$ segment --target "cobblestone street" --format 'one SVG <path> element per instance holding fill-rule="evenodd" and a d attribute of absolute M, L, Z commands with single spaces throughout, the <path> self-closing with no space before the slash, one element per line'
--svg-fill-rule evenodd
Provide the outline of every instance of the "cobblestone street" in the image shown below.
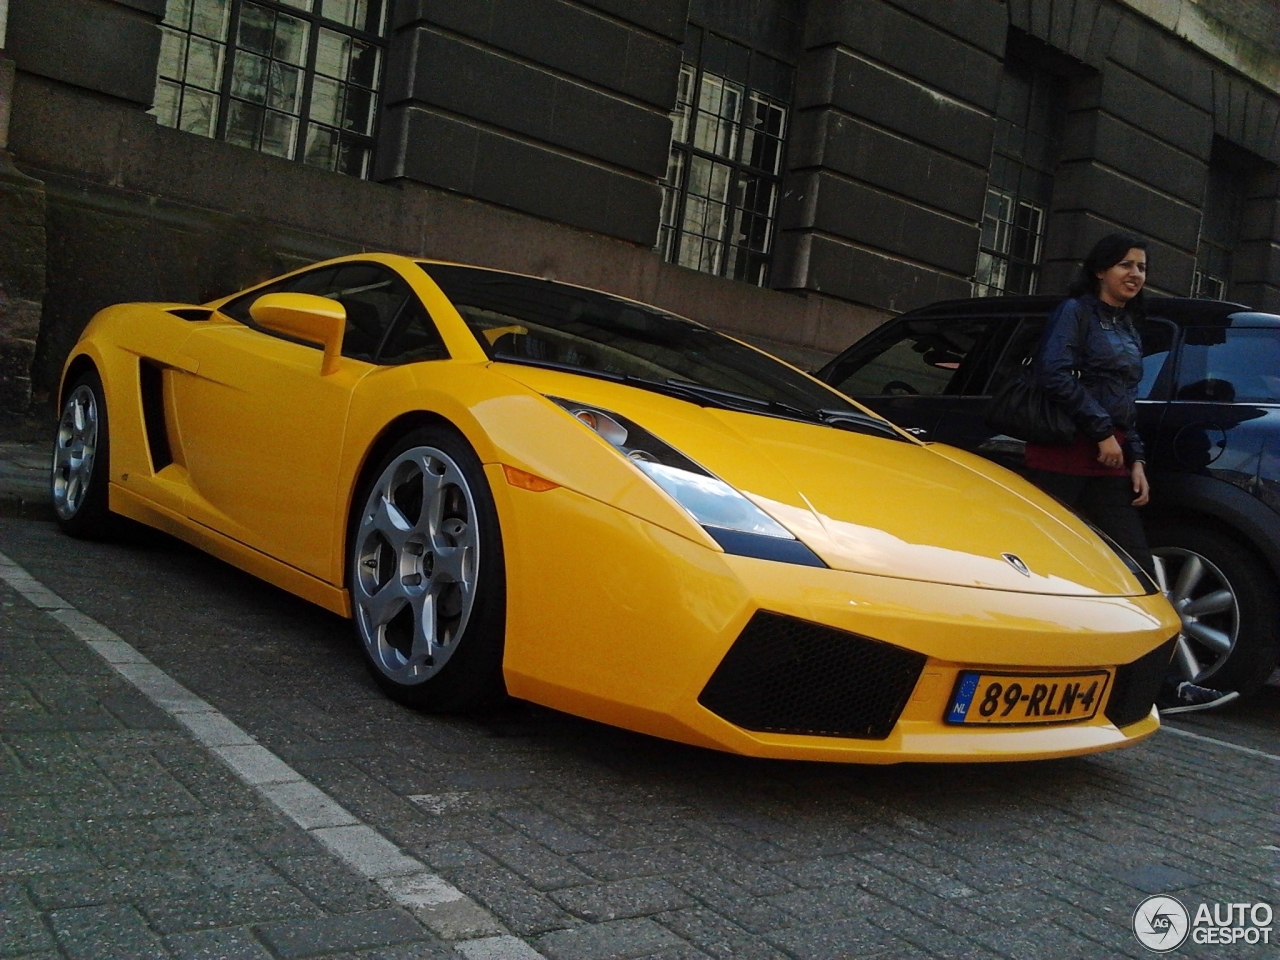
<path fill-rule="evenodd" d="M 1133 749 L 1081 759 L 1012 765 L 859 767 L 756 761 L 670 744 L 519 704 L 481 720 L 424 716 L 393 705 L 372 687 L 346 623 L 157 534 L 106 545 L 70 541 L 44 521 L 0 519 L 0 551 L 71 605 L 115 633 L 342 807 L 475 903 L 476 925 L 461 933 L 407 908 L 289 821 L 64 626 L 8 587 L 1 587 L 0 639 L 3 926 L 0 955 L 37 957 L 341 957 L 532 956 L 584 960 L 624 957 L 829 960 L 842 957 L 1039 958 L 1147 957 L 1129 927 L 1133 910 L 1147 894 L 1170 893 L 1189 903 L 1280 901 L 1276 819 L 1280 689 L 1231 710 L 1182 722 Z M 1274 955 L 1274 945 L 1196 946 L 1189 942 L 1176 955 L 1232 958 Z"/>

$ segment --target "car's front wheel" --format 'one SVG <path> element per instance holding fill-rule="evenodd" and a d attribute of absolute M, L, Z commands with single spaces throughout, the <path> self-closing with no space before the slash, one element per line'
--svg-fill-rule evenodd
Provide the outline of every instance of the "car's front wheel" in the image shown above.
<path fill-rule="evenodd" d="M 356 635 L 376 682 L 395 700 L 422 709 L 446 712 L 479 709 L 500 699 L 504 692 L 501 670 L 505 616 L 505 580 L 501 538 L 492 495 L 478 457 L 459 434 L 440 425 L 415 429 L 400 439 L 372 470 L 357 496 L 348 541 L 348 580 Z"/>
<path fill-rule="evenodd" d="M 1275 666 L 1280 645 L 1280 608 L 1277 604 L 1276 581 L 1265 564 L 1237 542 L 1215 529 L 1198 525 L 1163 524 L 1150 531 L 1150 545 L 1164 566 L 1169 598 L 1183 622 L 1172 666 L 1179 679 L 1220 690 L 1250 694 L 1265 682 Z"/>
<path fill-rule="evenodd" d="M 109 444 L 107 410 L 102 382 L 97 372 L 91 368 L 79 376 L 67 391 L 53 445 L 50 494 L 57 523 L 67 534 L 86 539 L 104 539 L 115 531 L 115 518 L 108 508 Z"/>

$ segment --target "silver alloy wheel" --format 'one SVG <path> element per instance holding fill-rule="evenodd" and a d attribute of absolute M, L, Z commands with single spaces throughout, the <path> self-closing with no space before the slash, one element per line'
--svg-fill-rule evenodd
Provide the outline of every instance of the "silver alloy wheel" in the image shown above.
<path fill-rule="evenodd" d="M 418 685 L 439 673 L 454 652 L 474 606 L 479 559 L 479 534 L 475 504 L 469 483 L 457 463 L 443 451 L 422 445 L 405 451 L 384 469 L 366 499 L 355 534 L 354 568 L 351 587 L 353 610 L 359 634 L 373 663 L 389 680 L 402 685 Z"/>
<path fill-rule="evenodd" d="M 82 383 L 74 389 L 64 406 L 54 444 L 52 471 L 52 487 L 55 512 L 65 521 L 75 516 L 82 506 L 92 478 L 98 442 L 99 422 L 97 402 L 94 392 L 87 384 Z"/>
<path fill-rule="evenodd" d="M 1152 551 L 1164 567 L 1168 599 L 1180 616 L 1182 623 L 1173 662 L 1181 678 L 1199 684 L 1209 680 L 1236 647 L 1240 622 L 1239 604 L 1229 580 L 1217 566 L 1200 554 L 1179 547 L 1161 547 Z"/>

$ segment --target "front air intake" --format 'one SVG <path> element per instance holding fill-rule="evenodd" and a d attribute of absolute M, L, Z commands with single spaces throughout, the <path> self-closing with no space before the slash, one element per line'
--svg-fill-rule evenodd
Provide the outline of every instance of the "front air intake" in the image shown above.
<path fill-rule="evenodd" d="M 926 660 L 924 655 L 844 631 L 762 610 L 756 613 L 734 643 L 699 696 L 699 703 L 733 724 L 751 731 L 882 740 L 890 734 L 918 679 Z"/>
<path fill-rule="evenodd" d="M 1117 668 L 1112 694 L 1105 710 L 1105 715 L 1118 728 L 1129 725 L 1145 718 L 1149 713 L 1167 673 L 1177 639 L 1176 636 L 1137 660 Z"/>

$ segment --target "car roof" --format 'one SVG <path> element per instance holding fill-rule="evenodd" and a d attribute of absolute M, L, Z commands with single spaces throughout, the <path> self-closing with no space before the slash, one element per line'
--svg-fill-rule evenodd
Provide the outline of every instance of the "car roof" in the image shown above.
<path fill-rule="evenodd" d="M 1167 319 L 1181 326 L 1280 326 L 1280 316 L 1256 311 L 1247 305 L 1224 301 L 1178 297 L 1148 297 L 1147 302 L 1147 315 Z M 957 299 L 938 302 L 902 314 L 901 318 L 922 318 L 964 316 L 994 316 L 1049 313 L 1063 298 L 1059 296 L 1033 295 Z"/>

